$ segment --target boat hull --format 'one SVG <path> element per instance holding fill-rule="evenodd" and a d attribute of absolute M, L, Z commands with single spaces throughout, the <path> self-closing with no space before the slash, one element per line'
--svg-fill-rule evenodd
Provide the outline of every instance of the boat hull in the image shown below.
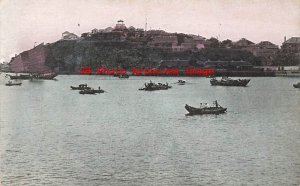
<path fill-rule="evenodd" d="M 56 73 L 51 73 L 53 74 L 44 74 L 34 75 L 33 78 L 38 79 L 46 80 L 50 80 L 54 79 L 57 75 Z"/>
<path fill-rule="evenodd" d="M 104 93 L 104 90 L 82 90 L 78 92 L 81 94 L 94 94 L 99 93 L 97 94 Z"/>
<path fill-rule="evenodd" d="M 88 87 L 77 87 L 71 86 L 69 87 L 73 90 L 89 90 L 92 88 Z"/>
<path fill-rule="evenodd" d="M 146 84 L 145 82 L 145 87 L 143 88 L 138 89 L 140 90 L 149 91 L 164 90 L 168 90 L 168 89 L 173 87 L 168 85 L 169 84 L 164 84 L 158 83 L 158 84 L 150 82 L 151 83 Z"/>
<path fill-rule="evenodd" d="M 296 84 L 293 84 L 293 87 L 296 88 L 300 88 L 300 83 Z"/>
<path fill-rule="evenodd" d="M 187 115 L 195 115 L 212 114 L 221 114 L 226 112 L 227 110 L 227 108 L 219 107 L 211 107 L 201 108 L 197 108 L 190 106 L 186 104 L 185 107 L 185 109 L 190 113 Z"/>
<path fill-rule="evenodd" d="M 11 80 L 19 79 L 20 80 L 38 79 L 46 80 L 50 80 L 54 79 L 57 75 L 56 73 L 51 73 L 53 74 L 46 74 L 30 75 L 7 75 L 9 76 Z"/>
<path fill-rule="evenodd" d="M 121 78 L 119 79 L 126 78 L 124 79 L 129 78 L 129 75 L 120 75 L 117 77 Z"/>
<path fill-rule="evenodd" d="M 19 79 L 20 80 L 27 80 L 33 78 L 29 75 L 18 75 L 14 76 L 12 75 L 7 75 L 9 76 L 11 80 Z"/>
<path fill-rule="evenodd" d="M 4 85 L 9 86 L 21 86 L 22 83 L 7 83 Z"/>

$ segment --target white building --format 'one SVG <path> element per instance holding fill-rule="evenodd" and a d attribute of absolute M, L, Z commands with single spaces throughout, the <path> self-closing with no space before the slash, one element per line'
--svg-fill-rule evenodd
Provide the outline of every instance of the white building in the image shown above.
<path fill-rule="evenodd" d="M 62 40 L 74 40 L 79 39 L 79 37 L 73 33 L 71 33 L 67 31 L 66 30 L 63 34 L 62 32 Z"/>

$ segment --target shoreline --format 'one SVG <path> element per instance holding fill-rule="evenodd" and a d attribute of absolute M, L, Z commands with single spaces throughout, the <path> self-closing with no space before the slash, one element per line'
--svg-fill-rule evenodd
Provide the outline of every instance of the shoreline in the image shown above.
<path fill-rule="evenodd" d="M 210 75 L 196 74 L 190 75 L 185 73 L 181 71 L 180 70 L 178 74 L 162 74 L 158 75 L 152 74 L 140 74 L 136 75 L 131 72 L 127 71 L 126 74 L 130 76 L 142 76 L 163 77 L 212 77 L 224 77 L 222 76 L 231 77 L 300 77 L 300 72 L 295 73 L 289 72 L 285 73 L 281 73 L 274 71 L 218 71 L 217 69 L 213 75 Z M 59 72 L 56 74 L 61 75 L 91 75 L 96 76 L 94 75 L 103 76 L 113 76 L 115 75 L 107 74 L 100 74 L 96 72 L 92 72 L 89 74 L 83 74 L 79 72 L 69 72 L 63 71 L 65 72 Z M 29 73 L 23 72 L 17 73 L 9 71 L 0 71 L 0 74 L 10 73 L 13 74 L 27 74 Z"/>

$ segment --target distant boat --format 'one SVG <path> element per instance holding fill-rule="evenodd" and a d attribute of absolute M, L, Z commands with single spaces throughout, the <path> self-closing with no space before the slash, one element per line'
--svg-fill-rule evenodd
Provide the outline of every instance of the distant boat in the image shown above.
<path fill-rule="evenodd" d="M 20 83 L 14 83 L 11 81 L 7 81 L 9 82 L 4 85 L 9 86 L 18 86 L 22 85 L 21 81 Z"/>
<path fill-rule="evenodd" d="M 247 86 L 247 85 L 250 81 L 250 79 L 240 79 L 236 80 L 228 78 L 229 77 L 224 78 L 224 76 L 221 80 L 217 80 L 216 78 L 211 79 L 210 82 L 212 86 Z"/>
<path fill-rule="evenodd" d="M 117 77 L 122 78 L 129 78 L 129 75 L 125 74 L 121 74 Z"/>
<path fill-rule="evenodd" d="M 15 80 L 13 79 L 27 80 L 32 78 L 33 77 L 29 74 L 27 74 L 23 75 L 25 74 L 16 75 L 18 74 L 14 75 L 6 74 L 5 78 L 6 77 L 8 76 L 10 79 Z"/>
<path fill-rule="evenodd" d="M 298 84 L 293 84 L 293 87 L 296 88 L 300 88 L 300 82 L 296 83 Z"/>
<path fill-rule="evenodd" d="M 178 82 L 178 85 L 185 85 L 186 81 L 184 80 L 178 80 L 177 84 Z"/>
<path fill-rule="evenodd" d="M 41 73 L 39 74 L 35 74 L 31 76 L 33 77 L 31 78 L 36 79 L 51 80 L 55 78 L 58 74 L 56 73 Z"/>
<path fill-rule="evenodd" d="M 71 87 L 72 90 L 90 90 L 91 88 L 92 87 L 88 87 L 87 84 L 80 84 L 78 87 L 72 86 Z"/>
<path fill-rule="evenodd" d="M 212 103 L 216 106 L 212 107 L 208 107 L 207 104 L 203 104 L 202 102 L 200 108 L 196 108 L 188 105 L 186 103 L 185 108 L 189 113 L 188 115 L 194 115 L 211 114 L 221 114 L 226 112 L 227 110 L 227 108 L 223 108 L 223 107 L 219 105 L 217 101 L 215 101 Z"/>

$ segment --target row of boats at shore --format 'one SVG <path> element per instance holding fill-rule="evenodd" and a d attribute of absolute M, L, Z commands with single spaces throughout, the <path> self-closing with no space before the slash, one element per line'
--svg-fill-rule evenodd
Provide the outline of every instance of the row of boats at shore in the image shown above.
<path fill-rule="evenodd" d="M 14 75 L 8 74 L 5 75 L 6 78 L 10 78 L 10 80 L 4 85 L 9 86 L 21 86 L 22 84 L 22 82 L 18 82 L 20 80 L 32 80 L 36 79 L 45 80 L 51 80 L 55 79 L 55 77 L 59 74 L 53 73 L 49 73 L 47 74 L 19 74 Z M 18 81 L 17 82 L 13 82 L 16 81 Z"/>
<path fill-rule="evenodd" d="M 51 80 L 55 78 L 58 74 L 56 73 L 49 73 L 39 74 L 35 73 L 37 74 L 18 74 L 20 75 L 16 74 L 17 75 L 6 74 L 5 77 L 8 77 L 12 80 L 28 80 L 32 79 Z"/>
<path fill-rule="evenodd" d="M 30 80 L 34 79 L 49 80 L 53 80 L 59 74 L 55 73 L 49 73 L 39 74 L 35 73 L 37 74 L 22 74 L 18 75 L 18 74 L 14 75 L 6 74 L 5 78 L 6 77 L 8 77 L 12 80 Z M 250 81 L 250 79 L 237 79 L 237 80 L 226 77 L 222 77 L 222 80 L 217 80 L 214 76 L 210 81 L 211 85 L 214 86 L 247 86 L 247 85 Z M 156 84 L 151 82 L 149 83 L 145 83 L 145 87 L 140 89 L 141 90 L 151 91 L 156 90 L 166 90 L 172 87 L 167 84 L 159 84 L 161 83 Z M 22 84 L 23 83 L 9 81 L 9 82 L 5 84 L 8 86 L 18 86 Z M 115 77 L 118 77 L 122 79 L 125 78 L 129 78 L 129 75 L 125 74 L 114 74 Z M 179 80 L 177 83 L 180 85 L 184 85 L 186 82 L 183 80 Z M 300 82 L 298 83 L 293 85 L 294 88 L 300 88 Z"/>

